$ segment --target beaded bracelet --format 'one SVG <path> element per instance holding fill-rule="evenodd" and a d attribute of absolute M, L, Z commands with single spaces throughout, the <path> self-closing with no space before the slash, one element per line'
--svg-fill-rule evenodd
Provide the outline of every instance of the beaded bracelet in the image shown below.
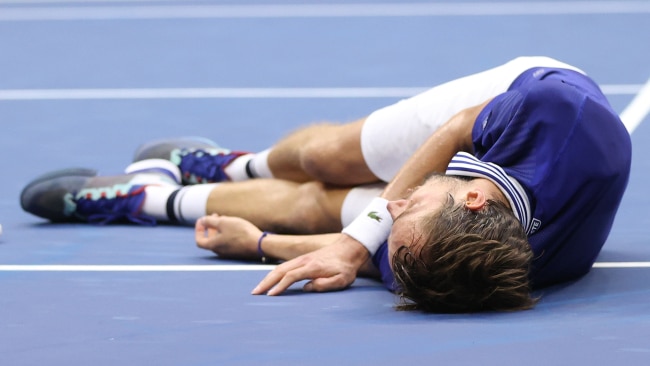
<path fill-rule="evenodd" d="M 272 234 L 270 232 L 264 231 L 258 240 L 257 247 L 258 254 L 262 263 L 265 263 L 270 262 L 270 259 L 266 257 L 262 249 L 262 241 L 268 234 Z"/>

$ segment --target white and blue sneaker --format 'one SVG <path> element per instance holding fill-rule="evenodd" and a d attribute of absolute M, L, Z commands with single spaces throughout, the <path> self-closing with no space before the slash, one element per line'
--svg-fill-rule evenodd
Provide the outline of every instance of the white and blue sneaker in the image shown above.
<path fill-rule="evenodd" d="M 49 220 L 53 222 L 86 222 L 100 224 L 105 224 L 113 222 L 127 222 L 145 225 L 156 225 L 155 219 L 142 213 L 142 207 L 145 197 L 145 187 L 152 185 L 168 185 L 179 186 L 174 172 L 166 172 L 162 170 L 152 171 L 142 171 L 131 174 L 112 176 L 99 176 L 95 170 L 79 168 L 74 168 L 55 171 L 41 176 L 30 182 L 21 192 L 20 200 L 23 210 L 32 214 Z"/>
<path fill-rule="evenodd" d="M 221 147 L 211 140 L 198 137 L 184 137 L 177 138 L 157 140 L 142 145 L 135 151 L 133 162 L 157 160 L 167 160 L 176 166 L 180 170 L 183 184 L 215 183 L 231 180 L 223 169 L 236 158 L 248 153 L 233 151 Z M 156 162 L 144 163 L 139 168 L 157 167 Z"/>

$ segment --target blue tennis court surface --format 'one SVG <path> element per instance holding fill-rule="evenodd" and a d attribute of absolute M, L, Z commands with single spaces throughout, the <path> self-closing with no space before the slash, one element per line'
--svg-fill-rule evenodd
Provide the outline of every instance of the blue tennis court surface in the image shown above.
<path fill-rule="evenodd" d="M 291 1 L 110 1 L 0 0 L 0 148 L 4 178 L 0 183 L 0 363 L 4 365 L 223 365 L 275 364 L 302 365 L 417 364 L 504 365 L 647 365 L 650 361 L 650 220 L 647 184 L 650 167 L 650 51 L 646 45 L 650 27 L 650 1 L 363 2 L 325 1 L 303 3 Z M 322 294 L 303 294 L 298 286 L 282 297 L 252 296 L 250 292 L 271 267 L 252 263 L 222 260 L 195 247 L 192 229 L 180 227 L 53 225 L 22 212 L 18 200 L 22 186 L 41 173 L 63 167 L 91 167 L 108 174 L 121 172 L 140 143 L 161 137 L 201 135 L 235 149 L 260 151 L 302 124 L 326 120 L 349 121 L 438 83 L 491 67 L 521 55 L 547 55 L 579 66 L 598 81 L 632 133 L 634 153 L 631 180 L 613 230 L 592 272 L 578 281 L 544 290 L 536 308 L 527 312 L 441 315 L 394 311 L 395 297 L 373 280 L 360 279 L 347 291 Z"/>

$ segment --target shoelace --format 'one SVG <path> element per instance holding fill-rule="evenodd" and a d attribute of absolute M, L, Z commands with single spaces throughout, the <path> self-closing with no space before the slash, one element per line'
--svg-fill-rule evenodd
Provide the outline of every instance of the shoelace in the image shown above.
<path fill-rule="evenodd" d="M 152 217 L 142 214 L 140 210 L 145 198 L 144 190 L 146 186 L 135 185 L 131 188 L 127 194 L 119 194 L 112 198 L 108 198 L 102 197 L 98 199 L 93 199 L 81 197 L 76 200 L 76 212 L 80 215 L 86 218 L 88 222 L 101 225 L 107 224 L 119 220 L 126 220 L 133 223 L 148 226 L 152 226 L 156 225 L 156 220 Z"/>
<path fill-rule="evenodd" d="M 238 154 L 232 153 L 227 154 L 221 153 L 212 155 L 203 150 L 198 150 L 192 151 L 183 149 L 181 152 L 182 158 L 179 167 L 183 175 L 184 180 L 188 183 L 203 183 L 222 182 L 230 179 L 223 170 L 225 166 L 238 156 Z"/>

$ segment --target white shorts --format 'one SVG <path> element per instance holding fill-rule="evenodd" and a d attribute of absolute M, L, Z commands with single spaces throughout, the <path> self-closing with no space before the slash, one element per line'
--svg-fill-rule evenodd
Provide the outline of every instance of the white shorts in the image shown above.
<path fill-rule="evenodd" d="M 514 80 L 523 72 L 534 67 L 550 67 L 570 69 L 583 72 L 572 66 L 547 57 L 520 57 L 492 69 L 448 82 L 417 95 L 376 111 L 366 119 L 361 132 L 361 147 L 366 164 L 377 177 L 386 182 L 390 182 L 405 162 L 434 131 L 461 110 L 480 104 L 506 91 Z"/>

